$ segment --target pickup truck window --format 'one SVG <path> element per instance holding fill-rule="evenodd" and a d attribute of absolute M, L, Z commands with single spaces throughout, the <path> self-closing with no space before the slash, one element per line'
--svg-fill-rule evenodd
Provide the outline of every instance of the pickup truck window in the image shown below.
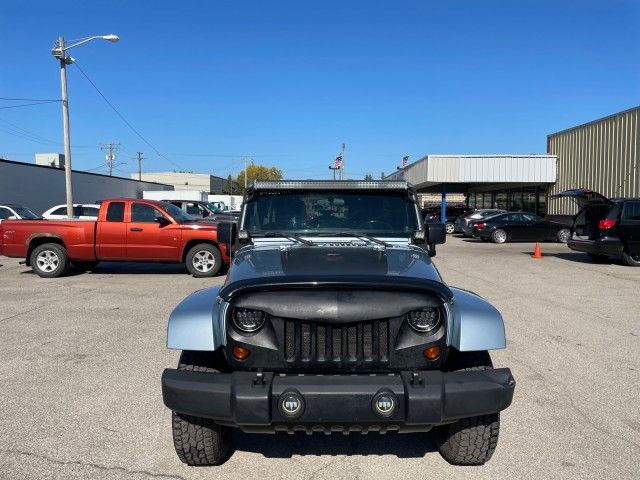
<path fill-rule="evenodd" d="M 124 202 L 111 202 L 108 207 L 106 217 L 106 222 L 124 222 L 124 206 L 125 208 Z"/>
<path fill-rule="evenodd" d="M 142 203 L 133 203 L 131 207 L 131 223 L 154 223 L 156 220 L 156 218 L 164 217 L 162 213 L 151 205 Z"/>

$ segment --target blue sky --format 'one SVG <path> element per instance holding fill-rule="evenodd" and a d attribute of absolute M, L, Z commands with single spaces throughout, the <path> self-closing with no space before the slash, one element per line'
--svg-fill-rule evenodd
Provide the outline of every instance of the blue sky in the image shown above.
<path fill-rule="evenodd" d="M 640 2 L 631 0 L 569 1 L 277 1 L 34 1 L 1 0 L 0 19 L 5 55 L 0 67 L 0 97 L 60 99 L 59 70 L 49 51 L 60 34 L 69 39 L 114 32 L 121 37 L 120 43 L 94 42 L 72 51 L 72 56 L 112 103 L 169 161 L 155 154 L 113 112 L 74 66 L 68 67 L 74 168 L 104 171 L 100 142 L 120 142 L 118 174 L 135 170 L 134 152 L 141 150 L 148 158 L 143 168 L 152 172 L 182 169 L 221 175 L 236 174 L 242 167 L 242 156 L 251 155 L 257 163 L 279 166 L 288 178 L 329 178 L 328 166 L 345 141 L 347 177 L 393 172 L 404 154 L 415 160 L 426 153 L 545 153 L 547 134 L 640 104 L 640 56 L 637 51 L 640 28 Z M 36 151 L 62 151 L 62 124 L 59 103 L 0 110 L 0 157 L 31 162 Z M 0 108 L 21 103 L 0 100 Z"/>

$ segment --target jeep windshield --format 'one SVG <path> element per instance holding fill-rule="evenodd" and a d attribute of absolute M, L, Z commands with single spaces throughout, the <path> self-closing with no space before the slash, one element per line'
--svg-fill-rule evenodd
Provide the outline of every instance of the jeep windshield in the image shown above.
<path fill-rule="evenodd" d="M 332 233 L 338 235 L 343 232 L 348 232 L 352 236 L 361 232 L 364 236 L 407 237 L 420 228 L 416 205 L 407 195 L 406 191 L 351 192 L 337 191 L 292 192 L 262 192 L 248 202 L 245 209 L 243 228 L 253 236 L 267 236 L 269 232 L 293 232 L 310 236 L 325 236 Z"/>

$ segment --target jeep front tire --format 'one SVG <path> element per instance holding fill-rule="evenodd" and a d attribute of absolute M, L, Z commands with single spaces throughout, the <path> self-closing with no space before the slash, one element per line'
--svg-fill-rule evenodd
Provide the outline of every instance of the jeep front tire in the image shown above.
<path fill-rule="evenodd" d="M 172 415 L 172 430 L 174 446 L 179 459 L 184 463 L 190 466 L 211 466 L 223 464 L 231 453 L 231 429 L 217 424 L 211 419 L 192 416 L 178 413 L 174 411 Z M 219 370 L 215 368 L 211 352 L 184 351 L 180 358 L 178 369 L 185 370 L 215 373 Z"/>
<path fill-rule="evenodd" d="M 478 416 L 460 419 L 454 423 L 437 427 L 436 431 L 438 448 L 443 458 L 452 465 L 469 466 L 482 465 L 490 459 L 494 452 L 497 445 L 499 433 L 499 413 Z M 446 371 L 454 371 L 485 370 L 493 368 L 489 353 L 484 351 L 481 352 L 454 352 L 447 361 Z"/>

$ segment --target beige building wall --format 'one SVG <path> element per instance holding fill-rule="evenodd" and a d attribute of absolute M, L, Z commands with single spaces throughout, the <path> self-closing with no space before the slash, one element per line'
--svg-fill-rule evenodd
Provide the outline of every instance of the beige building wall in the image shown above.
<path fill-rule="evenodd" d="M 173 185 L 175 190 L 182 190 L 212 192 L 211 175 L 182 172 L 148 172 L 146 173 L 142 173 L 142 181 L 154 182 Z M 137 179 L 138 175 L 133 173 L 130 177 Z"/>

